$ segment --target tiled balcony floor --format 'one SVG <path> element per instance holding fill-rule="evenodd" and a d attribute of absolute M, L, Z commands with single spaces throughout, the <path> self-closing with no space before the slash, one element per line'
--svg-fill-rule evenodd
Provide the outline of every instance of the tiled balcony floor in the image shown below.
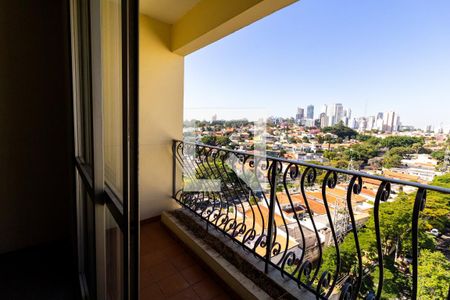
<path fill-rule="evenodd" d="M 163 227 L 160 221 L 141 224 L 141 299 L 145 300 L 148 299 L 154 300 L 161 299 L 200 299 L 204 300 L 217 299 L 234 299 L 221 284 L 214 280 L 212 274 L 207 270 L 189 253 L 170 234 L 167 229 Z"/>

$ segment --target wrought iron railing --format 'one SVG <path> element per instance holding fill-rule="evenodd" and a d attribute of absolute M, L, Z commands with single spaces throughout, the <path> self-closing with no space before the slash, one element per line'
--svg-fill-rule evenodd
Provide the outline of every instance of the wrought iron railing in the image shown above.
<path fill-rule="evenodd" d="M 404 271 L 410 279 L 410 290 L 408 298 L 416 299 L 418 287 L 419 223 L 421 213 L 426 205 L 427 192 L 450 194 L 450 189 L 413 182 L 409 182 L 342 169 L 230 150 L 202 144 L 173 141 L 173 198 L 200 218 L 264 262 L 266 272 L 276 268 L 284 278 L 289 278 L 296 282 L 300 288 L 309 290 L 319 299 L 337 298 L 342 299 L 380 299 L 383 292 L 385 269 L 385 255 L 392 255 L 391 247 L 387 250 L 380 229 L 380 203 L 394 200 L 395 196 L 415 193 L 412 201 L 409 234 L 411 245 L 410 257 L 405 260 L 409 264 Z M 376 255 L 371 258 L 367 257 L 367 249 L 361 248 L 360 233 L 366 227 L 369 217 L 374 230 L 372 250 Z M 349 258 L 341 256 L 341 244 L 347 237 L 354 246 L 351 263 L 344 260 Z M 182 173 L 183 187 L 177 191 L 177 176 Z"/>

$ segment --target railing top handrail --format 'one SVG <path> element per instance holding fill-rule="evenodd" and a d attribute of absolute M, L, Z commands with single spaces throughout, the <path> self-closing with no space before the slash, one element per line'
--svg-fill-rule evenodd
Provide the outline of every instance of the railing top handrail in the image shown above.
<path fill-rule="evenodd" d="M 450 188 L 446 188 L 432 185 L 424 184 L 413 182 L 400 180 L 366 173 L 357 171 L 347 170 L 337 168 L 328 166 L 317 165 L 305 162 L 300 161 L 274 157 L 265 155 L 267 156 L 260 155 L 245 151 L 238 150 L 234 150 L 216 146 L 209 145 L 197 142 L 190 142 L 177 139 L 172 140 L 176 142 L 209 148 L 233 153 L 237 154 L 250 156 L 257 157 L 263 159 L 269 159 L 274 161 L 278 161 L 287 163 L 297 165 L 319 169 L 355 176 L 372 179 L 384 182 L 388 182 L 392 184 L 396 184 L 414 187 L 438 192 L 448 194 L 450 194 Z"/>

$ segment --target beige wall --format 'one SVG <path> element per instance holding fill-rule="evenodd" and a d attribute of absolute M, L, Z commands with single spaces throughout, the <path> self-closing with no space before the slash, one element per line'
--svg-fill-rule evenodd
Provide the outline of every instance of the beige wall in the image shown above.
<path fill-rule="evenodd" d="M 139 99 L 139 120 L 139 139 L 140 145 L 139 149 L 140 203 L 141 219 L 145 219 L 159 214 L 164 210 L 171 208 L 174 203 L 170 200 L 172 188 L 172 170 L 171 143 L 173 138 L 182 138 L 183 118 L 183 93 L 184 71 L 184 58 L 170 51 L 171 31 L 171 26 L 153 19 L 144 15 L 140 15 L 140 53 L 139 74 L 140 78 Z"/>
<path fill-rule="evenodd" d="M 140 23 L 139 102 L 139 111 L 140 115 L 139 134 L 140 144 L 139 151 L 139 167 L 140 202 L 141 220 L 161 214 L 163 210 L 171 209 L 176 204 L 170 200 L 172 189 L 172 163 L 171 146 L 173 138 L 181 139 L 183 127 L 183 108 L 184 56 L 264 17 L 298 0 L 233 0 L 229 1 L 215 0 L 202 0 L 179 20 L 172 25 L 161 22 L 141 14 Z"/>

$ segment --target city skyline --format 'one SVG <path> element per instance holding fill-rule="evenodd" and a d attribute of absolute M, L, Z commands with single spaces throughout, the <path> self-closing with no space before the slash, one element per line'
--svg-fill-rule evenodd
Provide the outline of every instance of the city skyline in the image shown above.
<path fill-rule="evenodd" d="M 286 8 L 186 57 L 185 108 L 222 108 L 237 111 L 242 107 L 248 111 L 247 119 L 252 119 L 251 108 L 268 111 L 272 115 L 287 117 L 295 115 L 296 107 L 314 104 L 317 113 L 322 105 L 328 103 L 341 103 L 352 108 L 354 116 L 369 116 L 381 111 L 396 111 L 401 114 L 403 123 L 424 129 L 428 126 L 450 128 L 450 90 L 447 86 L 450 80 L 450 21 L 445 12 L 450 10 L 450 1 L 433 1 L 433 6 L 423 1 L 349 1 L 344 5 L 320 0 L 314 1 L 309 0 L 300 2 Z M 187 112 L 185 117 L 207 118 L 211 116 L 195 116 Z M 236 113 L 235 118 L 244 117 Z"/>
<path fill-rule="evenodd" d="M 223 107 L 219 108 L 211 108 L 186 110 L 191 117 L 185 116 L 184 121 L 197 120 L 202 121 L 233 120 L 246 119 L 250 121 L 256 121 L 261 119 L 276 118 L 282 118 L 287 119 L 291 118 L 298 122 L 303 121 L 303 125 L 310 127 L 314 126 L 314 121 L 318 121 L 321 128 L 334 125 L 342 121 L 347 126 L 354 129 L 360 129 L 364 128 L 368 131 L 375 129 L 382 131 L 399 131 L 400 127 L 406 127 L 428 131 L 438 132 L 442 128 L 444 133 L 450 133 L 450 126 L 435 126 L 428 124 L 422 127 L 416 126 L 402 122 L 400 118 L 402 116 L 401 112 L 385 110 L 374 113 L 369 113 L 364 116 L 358 116 L 353 114 L 352 108 L 346 106 L 342 103 L 329 103 L 321 105 L 319 110 L 315 105 L 311 104 L 304 106 L 299 106 L 294 109 L 290 115 L 284 116 L 267 114 L 267 111 L 260 109 L 245 108 L 233 109 Z M 329 118 L 324 125 L 322 118 L 325 107 L 330 107 L 334 105 L 340 105 L 342 108 L 342 117 L 330 122 L 331 115 L 329 111 L 327 117 Z M 256 116 L 252 118 L 246 117 L 245 114 L 251 115 L 250 112 L 254 112 L 257 111 Z M 395 123 L 396 129 L 394 130 L 384 126 L 389 123 L 391 128 Z M 313 118 L 309 118 L 308 109 L 313 112 Z M 360 125 L 362 118 L 369 125 Z M 196 114 L 191 112 L 196 110 Z M 348 117 L 347 121 L 344 117 Z M 357 125 L 353 124 L 357 121 Z M 336 113 L 334 109 L 333 114 Z M 201 117 L 194 117 L 196 115 Z"/>

